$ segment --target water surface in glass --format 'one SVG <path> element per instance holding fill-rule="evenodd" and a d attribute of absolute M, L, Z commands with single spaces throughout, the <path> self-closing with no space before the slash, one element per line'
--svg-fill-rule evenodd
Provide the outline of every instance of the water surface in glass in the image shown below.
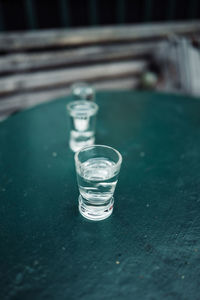
<path fill-rule="evenodd" d="M 98 110 L 98 107 L 96 103 L 86 101 L 82 100 L 83 101 L 75 101 L 71 102 L 67 105 L 67 109 L 69 114 L 70 124 L 70 137 L 69 144 L 71 149 L 75 152 L 86 146 L 94 144 L 95 140 L 95 128 L 96 114 Z"/>

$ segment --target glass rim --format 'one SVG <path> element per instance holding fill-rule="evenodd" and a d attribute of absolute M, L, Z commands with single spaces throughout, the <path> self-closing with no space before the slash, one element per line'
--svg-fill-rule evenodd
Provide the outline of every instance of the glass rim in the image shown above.
<path fill-rule="evenodd" d="M 74 105 L 84 105 L 90 108 L 92 108 L 92 111 L 85 113 L 89 116 L 95 115 L 97 112 L 99 108 L 99 107 L 95 102 L 89 101 L 82 99 L 84 100 L 78 100 L 69 102 L 66 106 L 67 110 L 71 116 L 77 116 L 75 115 L 77 114 L 72 112 L 74 111 L 72 107 Z"/>
<path fill-rule="evenodd" d="M 122 156 L 120 152 L 114 148 L 110 146 L 98 144 L 94 144 L 94 145 L 87 146 L 82 148 L 78 151 L 75 153 L 74 158 L 76 163 L 80 163 L 81 165 L 81 163 L 78 157 L 81 152 L 91 148 L 102 148 L 109 149 L 116 153 L 118 157 L 118 160 L 116 164 L 116 167 L 120 166 L 122 162 Z"/>

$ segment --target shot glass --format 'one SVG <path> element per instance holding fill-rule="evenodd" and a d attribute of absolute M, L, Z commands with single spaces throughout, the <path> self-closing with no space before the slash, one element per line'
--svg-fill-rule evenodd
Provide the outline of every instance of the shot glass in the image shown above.
<path fill-rule="evenodd" d="M 88 146 L 94 144 L 95 140 L 95 129 L 96 115 L 98 110 L 98 106 L 96 103 L 82 100 L 80 101 L 76 101 L 70 102 L 67 106 L 67 110 L 69 115 L 70 123 L 70 134 L 69 145 L 72 151 L 76 152 L 77 151 L 86 146 Z"/>
<path fill-rule="evenodd" d="M 94 145 L 83 148 L 75 154 L 75 162 L 77 177 L 78 185 L 80 194 L 79 197 L 79 210 L 82 216 L 90 220 L 95 220 L 97 221 L 105 219 L 111 215 L 113 210 L 114 200 L 113 196 L 116 186 L 118 179 L 119 174 L 122 161 L 122 157 L 120 153 L 116 150 L 108 146 L 100 145 Z"/>
<path fill-rule="evenodd" d="M 72 85 L 72 95 L 74 100 L 80 100 L 95 101 L 95 91 L 93 87 L 92 86 L 88 84 L 83 82 L 79 82 Z"/>

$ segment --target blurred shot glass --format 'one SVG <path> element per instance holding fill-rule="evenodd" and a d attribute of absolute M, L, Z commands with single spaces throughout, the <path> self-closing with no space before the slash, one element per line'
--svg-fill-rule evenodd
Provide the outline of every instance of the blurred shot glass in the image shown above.
<path fill-rule="evenodd" d="M 73 84 L 71 90 L 72 88 L 72 95 L 74 100 L 80 100 L 95 101 L 95 92 L 94 88 L 90 85 L 86 83 L 82 82 L 77 83 Z"/>
<path fill-rule="evenodd" d="M 98 110 L 98 106 L 96 103 L 83 100 L 79 100 L 81 101 L 74 101 L 70 102 L 67 106 L 67 110 L 69 115 L 70 123 L 70 134 L 69 145 L 72 151 L 76 152 L 77 151 L 86 146 L 88 146 L 94 144 L 95 140 L 95 129 L 96 115 Z"/>
<path fill-rule="evenodd" d="M 75 154 L 75 162 L 77 177 L 78 185 L 80 194 L 79 197 L 79 210 L 82 216 L 88 219 L 97 221 L 105 219 L 111 215 L 113 210 L 114 200 L 113 196 L 118 179 L 119 174 L 122 161 L 122 157 L 120 153 L 116 150 L 108 146 L 100 145 L 94 145 L 83 148 Z"/>

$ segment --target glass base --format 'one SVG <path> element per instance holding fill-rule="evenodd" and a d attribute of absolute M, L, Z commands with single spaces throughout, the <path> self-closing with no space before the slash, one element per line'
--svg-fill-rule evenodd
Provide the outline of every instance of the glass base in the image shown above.
<path fill-rule="evenodd" d="M 112 214 L 114 202 L 114 198 L 112 197 L 110 200 L 109 204 L 108 204 L 105 206 L 97 206 L 87 205 L 85 204 L 81 195 L 79 195 L 79 200 L 78 198 L 79 204 L 79 210 L 82 216 L 90 220 L 97 221 L 103 220 L 107 218 Z"/>
<path fill-rule="evenodd" d="M 95 140 L 94 140 L 93 136 L 92 138 L 86 140 L 78 141 L 74 140 L 76 139 L 70 139 L 69 145 L 71 149 L 73 152 L 77 152 L 78 151 L 84 147 L 93 145 Z"/>

